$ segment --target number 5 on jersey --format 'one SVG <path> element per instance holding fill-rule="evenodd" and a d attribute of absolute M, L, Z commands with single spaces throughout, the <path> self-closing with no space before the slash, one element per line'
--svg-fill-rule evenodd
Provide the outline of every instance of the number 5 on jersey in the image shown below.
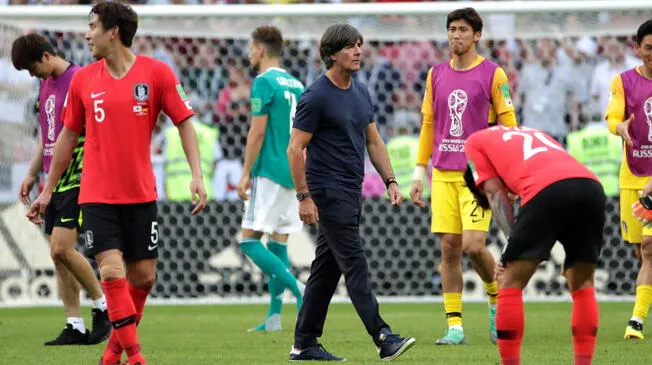
<path fill-rule="evenodd" d="M 96 121 L 96 122 L 100 123 L 104 121 L 105 117 L 105 112 L 101 105 L 104 101 L 105 100 L 99 99 L 94 99 L 93 101 L 94 113 L 94 117 Z"/>

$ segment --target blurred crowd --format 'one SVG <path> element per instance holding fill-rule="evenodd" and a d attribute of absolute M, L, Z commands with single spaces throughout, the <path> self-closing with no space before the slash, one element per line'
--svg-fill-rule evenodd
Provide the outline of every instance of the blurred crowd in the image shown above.
<path fill-rule="evenodd" d="M 481 40 L 477 48 L 480 55 L 499 63 L 507 73 L 519 124 L 543 130 L 565 145 L 569 133 L 592 123 L 606 127 L 602 120 L 609 98 L 609 86 L 614 76 L 641 63 L 634 50 L 633 36 L 623 37 L 604 36 L 598 37 L 583 36 L 533 39 Z M 219 131 L 213 158 L 213 198 L 220 200 L 237 199 L 235 186 L 239 180 L 249 122 L 249 89 L 256 72 L 249 66 L 247 39 L 225 39 L 136 36 L 133 46 L 134 52 L 164 61 L 173 69 L 188 94 L 198 121 Z M 447 41 L 406 41 L 388 42 L 366 41 L 363 47 L 362 68 L 355 76 L 368 86 L 374 102 L 376 123 L 392 154 L 392 141 L 400 141 L 401 148 L 396 147 L 396 158 L 411 158 L 405 146 L 418 144 L 418 134 L 421 122 L 421 107 L 427 70 L 435 64 L 449 59 Z M 323 71 L 316 41 L 289 41 L 281 59 L 282 67 L 309 86 Z M 82 33 L 44 32 L 66 59 L 83 66 L 92 62 Z M 154 164 L 165 165 L 166 130 L 171 125 L 162 115 L 152 146 Z M 28 74 L 14 72 L 8 59 L 0 54 L 1 83 L 17 88 L 30 79 Z M 384 186 L 369 162 L 364 187 L 364 196 L 383 196 Z M 408 180 L 413 164 L 392 160 L 395 169 L 403 165 Z M 26 155 L 34 149 L 19 143 L 17 153 Z M 163 186 L 166 178 L 162 168 L 156 173 Z M 28 159 L 14 156 L 3 160 L 23 161 Z M 144 3 L 167 3 L 168 0 L 149 0 Z M 263 3 L 293 2 L 276 0 Z M 72 3 L 66 0 L 51 3 Z M 401 186 L 410 187 L 407 180 Z M 24 1 L 20 3 L 41 3 Z"/>

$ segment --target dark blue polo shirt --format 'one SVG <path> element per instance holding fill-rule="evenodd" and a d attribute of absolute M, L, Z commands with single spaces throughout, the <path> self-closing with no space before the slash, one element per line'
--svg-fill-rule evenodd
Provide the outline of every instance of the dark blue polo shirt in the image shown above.
<path fill-rule="evenodd" d="M 297 108 L 293 127 L 314 135 L 307 146 L 306 177 L 309 189 L 325 188 L 360 192 L 364 176 L 364 160 L 366 145 L 366 132 L 369 123 L 373 123 L 373 110 L 370 95 L 365 85 L 354 79 L 349 89 L 343 90 L 334 85 L 330 79 L 323 74 L 301 95 Z"/>

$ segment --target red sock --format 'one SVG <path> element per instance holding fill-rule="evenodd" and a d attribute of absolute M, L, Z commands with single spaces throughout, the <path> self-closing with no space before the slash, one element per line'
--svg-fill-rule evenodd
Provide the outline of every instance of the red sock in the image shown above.
<path fill-rule="evenodd" d="M 110 365 L 119 364 L 121 359 L 122 352 L 123 350 L 118 338 L 117 331 L 113 330 L 108 341 L 104 352 L 102 358 L 103 365 Z"/>
<path fill-rule="evenodd" d="M 138 324 L 142 318 L 144 308 L 147 298 L 149 291 L 144 289 L 134 287 L 128 284 L 127 287 L 130 295 L 133 301 L 135 307 L 137 319 Z"/>
<path fill-rule="evenodd" d="M 571 324 L 573 339 L 575 358 L 575 365 L 590 365 L 593 357 L 595 348 L 599 317 L 599 311 L 594 288 L 592 287 L 582 289 L 572 292 L 573 304 L 571 319 Z"/>
<path fill-rule="evenodd" d="M 125 278 L 109 281 L 102 281 L 102 285 L 106 296 L 109 316 L 114 328 L 112 332 L 116 333 L 120 344 L 127 354 L 131 364 L 135 364 L 140 361 L 142 365 L 146 365 L 140 353 L 140 346 L 138 342 L 136 327 L 136 314 L 135 307 L 127 288 L 127 282 Z M 104 354 L 111 351 L 113 346 L 110 341 Z M 104 364 L 111 364 L 111 359 L 103 357 Z"/>
<path fill-rule="evenodd" d="M 520 351 L 524 328 L 524 310 L 522 296 L 522 290 L 514 288 L 499 289 L 497 308 L 496 321 L 499 351 L 503 365 L 520 365 Z"/>
<path fill-rule="evenodd" d="M 103 358 L 106 364 L 119 363 L 123 349 L 119 341 L 117 331 L 112 331 Z M 127 284 L 127 288 L 134 304 L 136 315 L 136 324 L 138 325 L 142 317 L 145 304 L 149 291 L 131 286 L 130 284 Z"/>

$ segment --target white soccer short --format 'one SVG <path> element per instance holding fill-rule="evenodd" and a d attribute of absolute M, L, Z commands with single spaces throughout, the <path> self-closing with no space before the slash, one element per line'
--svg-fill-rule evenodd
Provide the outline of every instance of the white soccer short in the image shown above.
<path fill-rule="evenodd" d="M 298 214 L 298 203 L 294 189 L 289 189 L 282 186 L 267 178 L 258 176 L 260 177 L 252 177 L 248 200 L 244 202 L 244 213 L 242 219 L 242 228 L 250 229 L 256 231 L 270 233 L 290 234 L 301 230 L 303 225 Z"/>

